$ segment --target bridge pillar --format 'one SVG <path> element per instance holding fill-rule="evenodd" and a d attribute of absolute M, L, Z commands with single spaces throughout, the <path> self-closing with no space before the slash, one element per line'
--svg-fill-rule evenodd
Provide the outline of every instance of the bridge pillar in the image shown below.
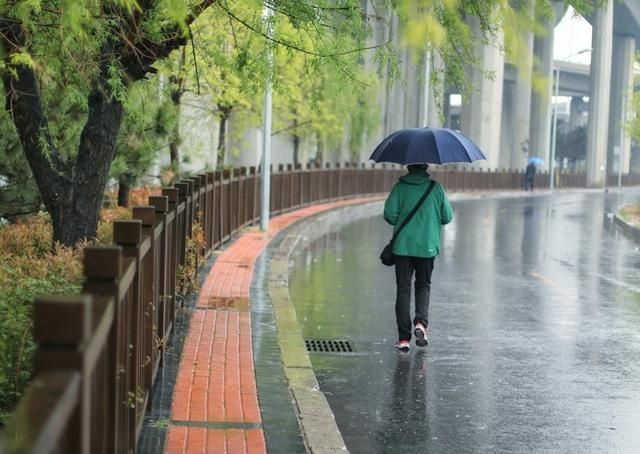
<path fill-rule="evenodd" d="M 596 11 L 593 16 L 592 27 L 592 40 L 593 50 L 591 68 L 589 119 L 587 134 L 587 158 L 586 181 L 588 187 L 604 187 L 606 180 L 605 176 L 607 156 L 609 118 L 609 99 L 611 87 L 611 72 L 613 25 L 613 0 L 607 0 L 605 7 Z"/>
<path fill-rule="evenodd" d="M 514 90 L 514 120 L 512 142 L 510 146 L 510 162 L 509 167 L 512 169 L 522 169 L 526 167 L 528 154 L 530 145 L 530 135 L 532 88 L 533 52 L 534 37 L 532 32 L 524 32 L 522 36 L 524 46 L 519 57 L 521 61 L 516 65 L 517 73 Z M 531 155 L 535 155 L 534 151 Z"/>
<path fill-rule="evenodd" d="M 545 93 L 541 93 L 539 89 L 533 89 L 531 95 L 529 155 L 541 157 L 547 163 L 549 162 L 551 127 L 550 113 L 551 111 L 551 98 L 553 79 L 553 49 L 555 20 L 550 20 L 545 25 L 545 29 L 541 35 L 534 36 L 534 68 L 537 75 L 545 78 L 547 82 Z"/>
<path fill-rule="evenodd" d="M 514 92 L 516 83 L 506 80 L 505 79 L 503 87 L 503 103 L 502 110 L 501 133 L 501 150 L 498 167 L 502 169 L 510 169 L 512 165 L 511 149 L 514 143 L 515 131 L 514 118 L 515 120 L 515 112 L 518 108 L 516 101 Z"/>
<path fill-rule="evenodd" d="M 569 127 L 569 131 L 576 129 L 576 128 L 584 126 L 587 122 L 588 118 L 585 114 L 588 107 L 583 100 L 583 96 L 573 96 L 571 100 L 570 107 Z"/>
<path fill-rule="evenodd" d="M 629 112 L 624 112 L 623 103 L 625 103 L 628 111 L 629 97 L 634 87 L 633 68 L 635 57 L 635 40 L 632 36 L 620 35 L 615 34 L 613 42 L 613 50 L 611 80 L 609 131 L 607 163 L 607 174 L 617 173 L 620 165 L 620 158 L 622 158 L 622 173 L 629 173 L 631 139 L 624 127 L 623 113 L 627 119 Z"/>
<path fill-rule="evenodd" d="M 495 168 L 499 167 L 500 151 L 502 103 L 503 88 L 504 56 L 501 50 L 495 46 L 484 46 L 480 44 L 482 40 L 482 34 L 479 21 L 476 17 L 469 16 L 468 22 L 472 31 L 477 39 L 475 47 L 475 55 L 479 56 L 479 69 L 472 69 L 471 78 L 473 85 L 473 92 L 463 100 L 461 130 L 485 153 L 487 160 L 480 163 L 485 168 Z M 495 76 L 492 81 L 484 76 L 487 71 L 493 72 Z"/>

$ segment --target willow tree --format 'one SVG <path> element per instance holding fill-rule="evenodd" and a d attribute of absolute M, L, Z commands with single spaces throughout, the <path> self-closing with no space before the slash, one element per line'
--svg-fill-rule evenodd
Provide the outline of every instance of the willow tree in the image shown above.
<path fill-rule="evenodd" d="M 215 0 L 203 0 L 198 3 L 183 1 L 139 1 L 127 0 L 96 2 L 91 0 L 61 1 L 25 1 L 4 1 L 0 10 L 0 36 L 4 64 L 2 70 L 6 107 L 12 118 L 44 203 L 52 219 L 54 240 L 67 245 L 74 245 L 82 239 L 95 236 L 103 194 L 115 152 L 116 139 L 122 121 L 128 86 L 153 71 L 153 64 L 181 45 L 185 44 L 188 27 Z M 79 118 L 49 118 L 47 111 L 47 101 L 55 91 L 69 93 L 84 99 L 86 104 Z M 72 145 L 59 141 L 53 131 L 61 126 L 83 124 L 78 139 Z"/>
<path fill-rule="evenodd" d="M 205 10 L 215 7 L 215 14 L 233 21 L 251 31 L 253 37 L 270 46 L 279 46 L 314 57 L 315 64 L 326 62 L 340 69 L 337 73 L 347 75 L 335 82 L 347 84 L 356 56 L 370 47 L 378 48 L 378 62 L 392 61 L 395 54 L 391 43 L 367 43 L 367 35 L 377 18 L 363 16 L 360 0 L 245 0 L 245 9 L 236 8 L 236 2 L 218 0 L 0 0 L 0 71 L 3 81 L 6 109 L 13 122 L 42 199 L 51 217 L 55 241 L 74 246 L 81 239 L 95 236 L 104 190 L 115 153 L 118 134 L 128 100 L 129 85 L 156 71 L 154 64 L 188 42 L 192 25 Z M 385 8 L 396 8 L 406 25 L 407 41 L 418 48 L 426 46 L 442 52 L 450 81 L 464 80 L 464 68 L 473 58 L 473 37 L 462 18 L 464 13 L 478 16 L 483 30 L 488 37 L 505 24 L 502 18 L 513 9 L 507 0 L 382 0 L 373 2 Z M 291 25 L 290 31 L 270 36 L 261 17 L 263 4 L 275 11 L 274 21 L 285 20 Z M 592 4 L 592 0 L 571 0 L 579 10 Z M 535 0 L 537 6 L 549 8 L 550 0 Z M 62 95 L 63 109 L 53 105 Z"/>

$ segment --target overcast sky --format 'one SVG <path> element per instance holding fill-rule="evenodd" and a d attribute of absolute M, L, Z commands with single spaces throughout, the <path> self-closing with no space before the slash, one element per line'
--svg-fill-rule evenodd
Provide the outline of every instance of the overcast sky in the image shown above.
<path fill-rule="evenodd" d="M 561 59 L 571 61 L 577 63 L 590 64 L 591 56 L 590 52 L 574 56 L 567 59 L 565 58 L 582 50 L 591 48 L 592 27 L 584 18 L 575 15 L 575 11 L 570 7 L 561 21 L 555 28 L 554 51 L 554 59 Z"/>

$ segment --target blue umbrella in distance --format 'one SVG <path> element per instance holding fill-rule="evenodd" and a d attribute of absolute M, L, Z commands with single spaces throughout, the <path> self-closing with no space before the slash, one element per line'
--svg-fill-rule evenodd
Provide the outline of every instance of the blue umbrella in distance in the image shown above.
<path fill-rule="evenodd" d="M 544 165 L 544 160 L 540 158 L 533 156 L 532 156 L 528 158 L 528 162 L 529 164 L 533 164 L 537 166 L 542 165 Z"/>
<path fill-rule="evenodd" d="M 379 144 L 371 155 L 370 160 L 377 162 L 390 162 L 404 165 L 421 164 L 468 163 L 486 159 L 481 150 L 469 139 L 459 132 L 448 128 L 411 128 L 397 131 L 389 135 Z"/>

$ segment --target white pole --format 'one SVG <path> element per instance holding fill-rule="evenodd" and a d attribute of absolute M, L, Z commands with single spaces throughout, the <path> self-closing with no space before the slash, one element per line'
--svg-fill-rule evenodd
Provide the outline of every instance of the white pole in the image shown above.
<path fill-rule="evenodd" d="M 556 147 L 557 125 L 558 96 L 559 86 L 559 74 L 560 68 L 556 66 L 555 71 L 556 71 L 554 92 L 555 94 L 555 100 L 553 108 L 552 129 L 552 141 L 551 145 L 550 168 L 550 190 L 553 191 L 555 183 L 554 179 L 555 173 L 555 161 Z"/>
<path fill-rule="evenodd" d="M 431 89 L 430 85 L 431 71 L 431 52 L 432 51 L 428 50 L 425 55 L 424 92 L 424 111 L 423 115 L 422 122 L 423 127 L 428 127 L 430 104 L 430 93 Z"/>
<path fill-rule="evenodd" d="M 626 94 L 623 94 L 622 99 L 621 131 L 620 140 L 620 144 L 618 156 L 618 190 L 621 190 L 622 184 L 622 172 L 624 153 L 625 132 L 626 120 Z"/>
<path fill-rule="evenodd" d="M 267 231 L 269 222 L 270 210 L 271 146 L 272 108 L 272 88 L 271 80 L 273 68 L 273 54 L 270 48 L 267 55 L 268 74 L 265 83 L 265 89 L 263 115 L 263 137 L 261 167 L 261 181 L 260 204 L 261 202 L 260 227 L 261 231 Z M 272 39 L 273 33 L 273 29 L 271 19 L 273 13 L 272 9 L 265 4 L 263 8 L 263 17 L 267 26 L 267 37 Z M 272 45 L 269 41 L 268 45 Z"/>

